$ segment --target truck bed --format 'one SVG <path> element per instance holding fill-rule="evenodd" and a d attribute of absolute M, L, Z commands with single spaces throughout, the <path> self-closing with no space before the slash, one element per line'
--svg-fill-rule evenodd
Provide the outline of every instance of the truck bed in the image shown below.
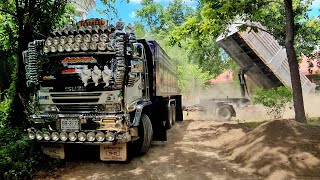
<path fill-rule="evenodd" d="M 218 38 L 217 42 L 231 57 L 238 65 L 242 68 L 250 67 L 249 71 L 246 73 L 254 82 L 258 86 L 264 88 L 271 88 L 280 86 L 284 85 L 291 88 L 290 72 L 285 48 L 279 45 L 275 38 L 266 32 L 261 30 L 257 32 L 250 31 L 239 32 L 236 25 L 230 27 L 228 35 L 224 37 L 222 36 Z M 304 74 L 300 72 L 301 83 L 303 92 L 306 93 L 311 93 L 315 91 L 315 86 Z M 259 23 L 254 23 L 255 26 L 259 26 L 261 28 L 265 28 Z"/>

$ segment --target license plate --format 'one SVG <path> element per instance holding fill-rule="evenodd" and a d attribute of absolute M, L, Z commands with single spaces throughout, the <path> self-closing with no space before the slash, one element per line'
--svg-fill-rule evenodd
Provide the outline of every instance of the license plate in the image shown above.
<path fill-rule="evenodd" d="M 79 120 L 77 119 L 61 119 L 61 129 L 64 130 L 78 130 L 79 128 Z"/>
<path fill-rule="evenodd" d="M 41 148 L 43 153 L 53 158 L 62 159 L 66 158 L 65 157 L 64 149 L 64 145 L 62 144 L 45 144 L 47 145 L 42 145 Z"/>
<path fill-rule="evenodd" d="M 127 159 L 127 144 L 125 143 L 117 143 L 115 144 L 104 144 L 100 145 L 100 159 L 103 161 L 126 161 Z"/>

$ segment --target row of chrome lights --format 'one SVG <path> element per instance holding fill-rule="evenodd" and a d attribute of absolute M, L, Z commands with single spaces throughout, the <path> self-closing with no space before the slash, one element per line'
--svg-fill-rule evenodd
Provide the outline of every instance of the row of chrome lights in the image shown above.
<path fill-rule="evenodd" d="M 32 140 L 37 139 L 35 140 L 42 141 L 40 140 L 51 141 L 49 140 L 56 141 L 60 140 L 62 141 L 66 141 L 68 140 L 74 142 L 78 140 L 78 141 L 82 142 L 86 141 L 86 140 L 90 142 L 94 142 L 95 140 L 99 142 L 102 142 L 106 140 L 110 142 L 114 141 L 116 137 L 114 133 L 110 132 L 102 133 L 104 132 L 96 132 L 98 133 L 92 132 L 87 133 L 81 132 L 77 133 L 75 132 L 65 133 L 67 132 L 63 132 L 57 133 L 59 132 L 55 132 L 49 133 L 51 132 L 46 132 L 36 131 L 38 132 L 29 131 L 28 134 L 29 139 Z"/>
<path fill-rule="evenodd" d="M 96 50 L 105 51 L 106 49 L 110 50 L 114 50 L 112 46 L 108 45 L 107 41 L 108 42 L 109 38 L 107 34 L 103 33 L 104 34 L 96 34 L 90 35 L 92 34 L 86 34 L 84 35 L 78 34 L 75 36 L 73 35 L 57 37 L 51 38 L 53 37 L 48 37 L 45 42 L 45 45 L 43 49 L 45 53 L 53 52 L 61 52 L 65 51 L 69 52 L 74 51 L 78 51 L 82 50 L 83 51 L 92 50 Z"/>

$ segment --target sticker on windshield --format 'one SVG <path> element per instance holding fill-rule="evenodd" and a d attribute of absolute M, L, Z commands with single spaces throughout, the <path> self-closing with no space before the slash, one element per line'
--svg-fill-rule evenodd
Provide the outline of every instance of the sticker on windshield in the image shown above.
<path fill-rule="evenodd" d="M 62 74 L 72 74 L 77 73 L 76 70 L 77 69 L 64 69 L 66 70 L 62 70 L 61 73 Z"/>
<path fill-rule="evenodd" d="M 97 62 L 96 59 L 95 59 L 92 57 L 67 57 L 61 62 L 64 66 L 68 66 L 70 64 L 85 63 L 95 63 Z"/>

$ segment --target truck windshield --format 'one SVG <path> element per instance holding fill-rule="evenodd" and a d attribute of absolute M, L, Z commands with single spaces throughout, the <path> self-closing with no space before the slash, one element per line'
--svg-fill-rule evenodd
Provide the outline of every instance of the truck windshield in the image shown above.
<path fill-rule="evenodd" d="M 67 54 L 69 55 L 50 56 L 50 55 L 45 58 L 41 69 L 40 78 L 40 86 L 42 90 L 47 90 L 51 92 L 86 91 L 92 91 L 113 90 L 113 77 L 111 77 L 109 86 L 104 86 L 106 85 L 101 77 L 97 85 L 93 82 L 91 77 L 88 81 L 88 85 L 84 87 L 84 84 L 81 78 L 81 73 L 85 67 L 92 71 L 96 66 L 99 70 L 103 71 L 107 68 L 109 71 L 115 69 L 116 64 L 114 60 L 114 55 L 98 54 L 91 55 L 85 54 L 77 55 L 73 55 Z"/>

